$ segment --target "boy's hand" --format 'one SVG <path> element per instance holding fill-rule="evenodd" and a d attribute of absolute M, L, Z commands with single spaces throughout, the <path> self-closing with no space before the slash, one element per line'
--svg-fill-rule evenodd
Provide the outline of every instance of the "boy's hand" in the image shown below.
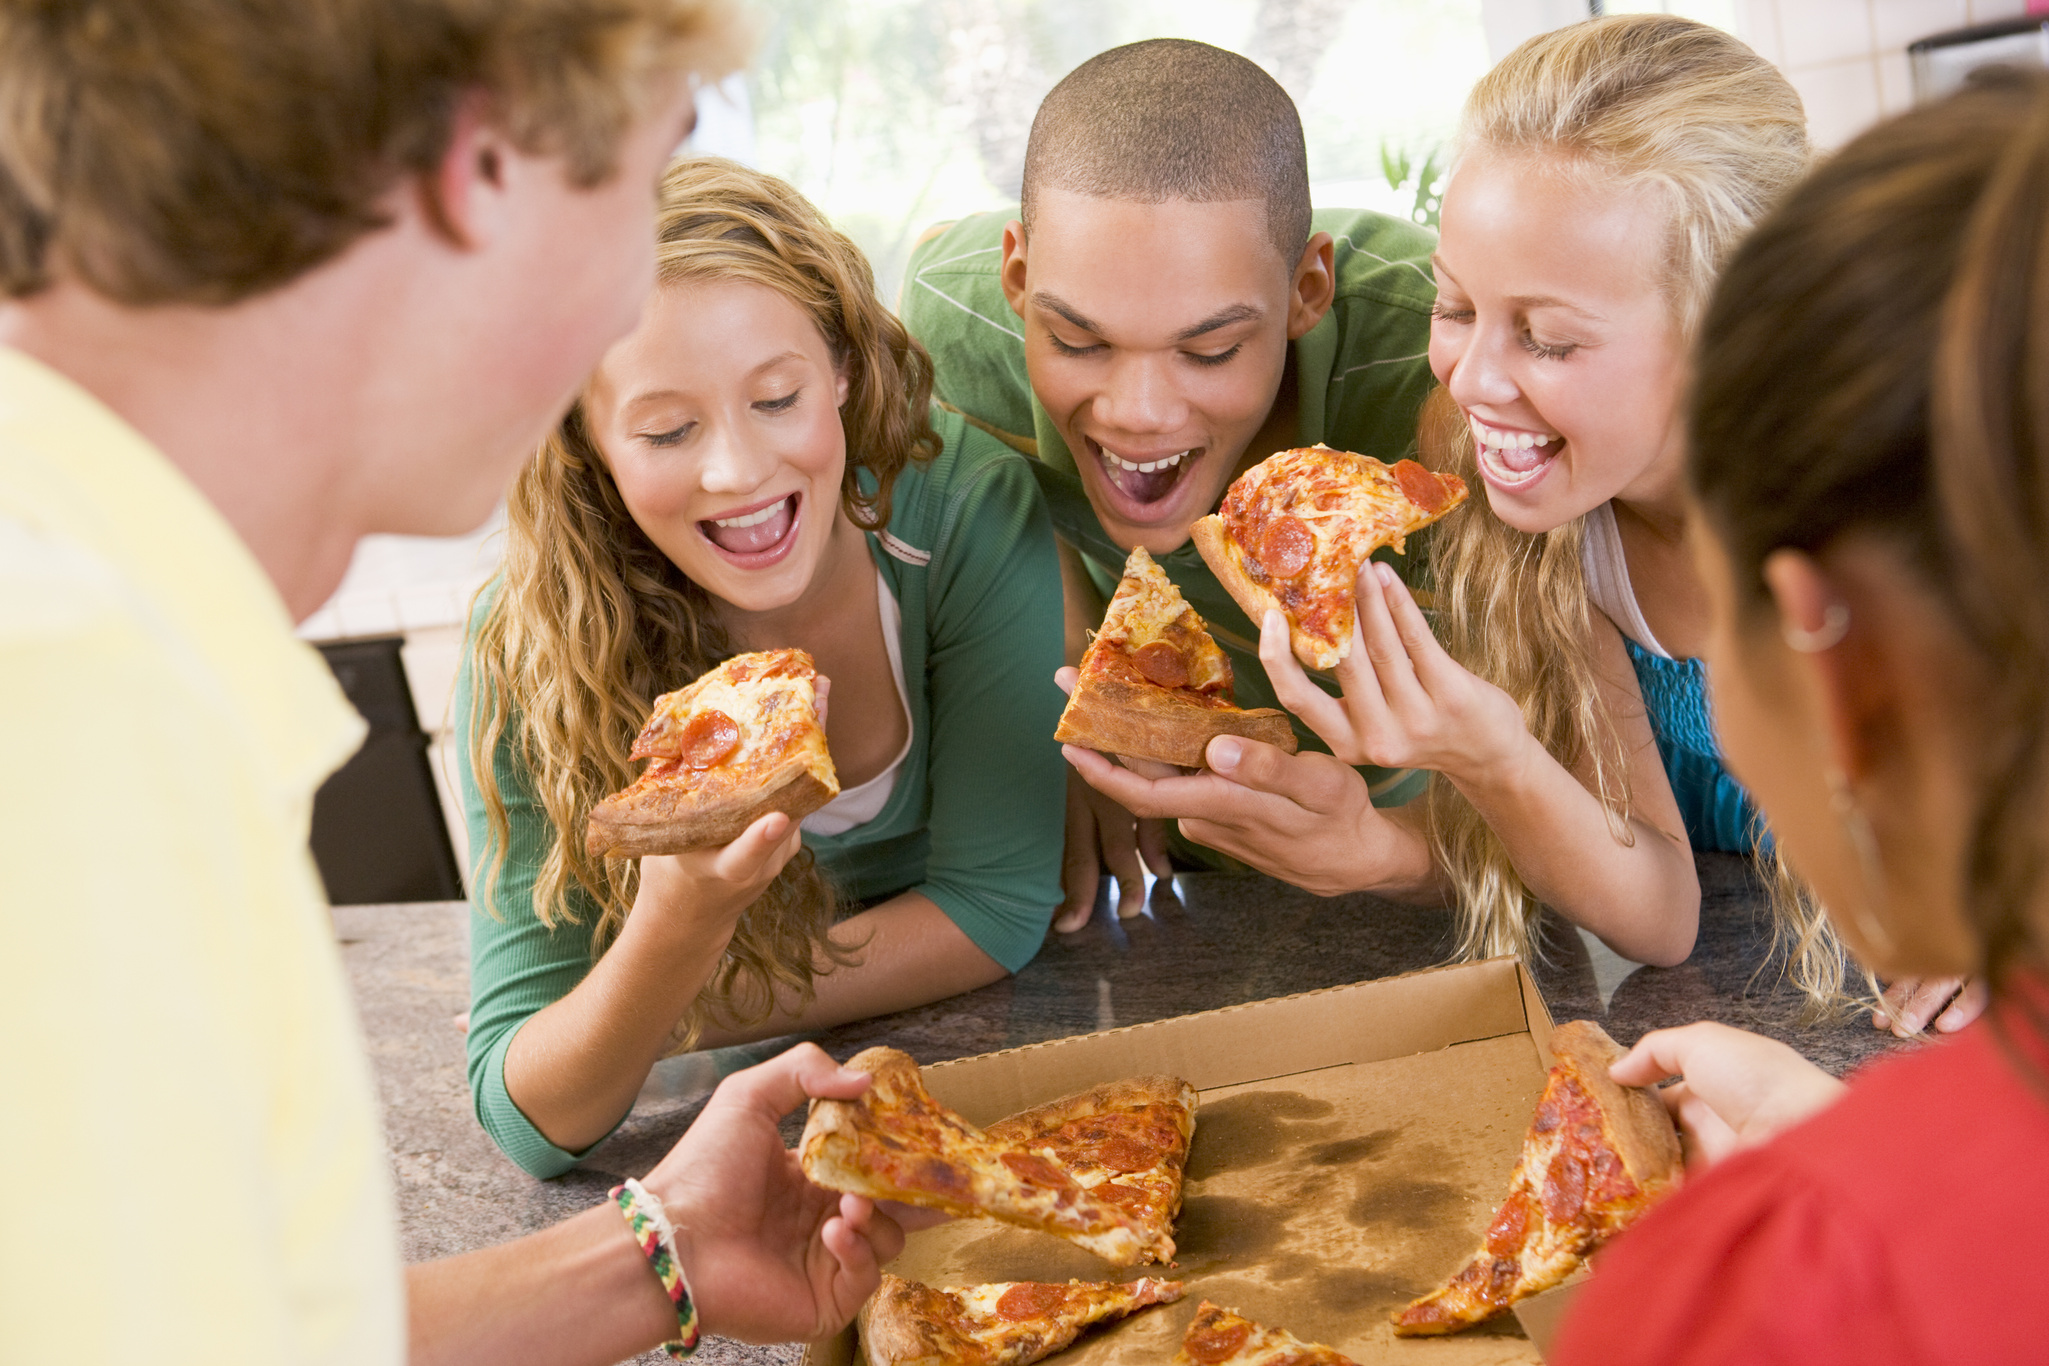
<path fill-rule="evenodd" d="M 1875 1009 L 1871 1015 L 1874 1028 L 1892 1030 L 1898 1038 L 1911 1038 L 1931 1028 L 1940 1033 L 1954 1033 L 1982 1014 L 1990 1000 L 1983 978 L 1974 977 L 1905 977 L 1887 984 L 1881 999 L 1892 1007 L 1892 1019 L 1884 1009 Z"/>
<path fill-rule="evenodd" d="M 1139 818 L 1109 795 L 1093 789 L 1070 772 L 1067 793 L 1066 839 L 1062 871 L 1063 901 L 1054 918 L 1053 929 L 1064 933 L 1080 929 L 1091 916 L 1103 869 L 1108 868 L 1118 882 L 1117 917 L 1130 918 L 1143 910 L 1145 889 L 1140 860 L 1158 876 L 1171 876 L 1164 821 Z"/>
<path fill-rule="evenodd" d="M 1519 759 L 1531 741 L 1519 707 L 1506 693 L 1465 670 L 1443 650 L 1407 589 L 1389 567 L 1371 561 L 1362 568 L 1356 584 L 1357 618 L 1352 649 L 1335 670 L 1344 694 L 1336 700 L 1311 682 L 1292 653 L 1285 618 L 1270 610 L 1261 626 L 1260 656 L 1280 702 L 1312 728 L 1342 761 L 1391 768 L 1423 768 L 1483 781 L 1487 773 Z"/>
<path fill-rule="evenodd" d="M 1650 1033 L 1611 1068 L 1613 1080 L 1627 1086 L 1648 1086 L 1676 1073 L 1681 1080 L 1657 1092 L 1679 1123 L 1689 1168 L 1706 1168 L 1739 1149 L 1756 1145 L 1832 1105 L 1847 1088 L 1783 1043 L 1717 1023 L 1704 1022 Z"/>
<path fill-rule="evenodd" d="M 756 1067 L 727 1076 L 692 1127 L 648 1177 L 647 1186 L 661 1198 L 677 1231 L 677 1248 L 705 1330 L 751 1342 L 816 1340 L 843 1328 L 879 1282 L 879 1266 L 902 1250 L 903 1230 L 868 1199 L 821 1190 L 804 1177 L 795 1154 L 782 1147 L 779 1120 L 809 1097 L 852 1099 L 867 1089 L 868 1075 L 840 1068 L 818 1046 L 806 1043 Z"/>

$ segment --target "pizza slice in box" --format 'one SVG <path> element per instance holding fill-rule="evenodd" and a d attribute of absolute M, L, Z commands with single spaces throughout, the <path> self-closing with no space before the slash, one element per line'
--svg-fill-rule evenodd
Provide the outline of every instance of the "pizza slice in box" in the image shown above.
<path fill-rule="evenodd" d="M 677 853 L 729 843 L 763 815 L 779 810 L 798 821 L 836 797 L 840 788 L 817 713 L 815 668 L 808 654 L 796 648 L 735 655 L 682 689 L 658 698 L 628 757 L 652 760 L 636 782 L 596 804 L 588 821 L 586 845 L 593 857 L 626 857 Z"/>
<path fill-rule="evenodd" d="M 1196 521 L 1191 532 L 1202 557 L 1256 626 L 1269 610 L 1279 609 L 1288 620 L 1294 654 L 1307 668 L 1330 669 L 1347 657 L 1354 634 L 1356 575 L 1373 552 L 1387 545 L 1404 554 L 1406 537 L 1444 516 L 1467 498 L 1466 484 L 1455 475 L 1435 473 L 1408 459 L 1390 466 L 1376 459 L 1319 445 L 1276 453 L 1244 473 L 1230 487 L 1217 513 Z"/>
<path fill-rule="evenodd" d="M 869 1366 L 951 1366 L 959 1362 L 980 1366 L 1028 1366 L 1070 1345 L 1086 1328 L 1180 1299 L 1184 1289 L 1179 1282 L 1143 1278 L 1127 1284 L 1071 1281 L 1067 1283 L 1009 1282 L 941 1290 L 884 1273 L 879 1287 L 860 1312 L 856 1328 Z"/>
<path fill-rule="evenodd" d="M 1186 1333 L 1180 1350 L 1173 1360 L 1174 1366 L 1357 1366 L 1350 1358 L 1327 1346 L 1306 1342 L 1280 1329 L 1264 1326 L 1204 1299 Z"/>
<path fill-rule="evenodd" d="M 1113 754 L 1194 768 L 1203 766 L 1207 741 L 1219 734 L 1238 735 L 1296 752 L 1298 742 L 1286 714 L 1276 709 L 1244 710 L 1234 706 L 1232 666 L 1197 614 L 1143 547 L 1133 549 L 1102 624 L 1080 662 L 1076 685 L 1055 731 L 1055 740 Z"/>
<path fill-rule="evenodd" d="M 1623 1088 L 1609 1077 L 1609 1068 L 1624 1052 L 1596 1023 L 1573 1020 L 1554 1029 L 1549 1047 L 1555 1059 L 1506 1196 L 1488 1229 L 1481 1249 L 1438 1290 L 1392 1315 L 1398 1336 L 1442 1335 L 1480 1323 L 1520 1300 L 1558 1285 L 1596 1249 L 1680 1183 L 1682 1171 L 1680 1143 L 1666 1108 L 1650 1088 Z"/>
<path fill-rule="evenodd" d="M 1114 1204 L 1140 1218 L 1158 1242 L 1171 1246 L 1174 1221 L 1181 1210 L 1184 1171 L 1195 1128 L 1197 1093 L 1187 1082 L 1168 1076 L 1144 1076 L 1102 1085 L 1028 1110 L 988 1126 L 987 1137 L 1002 1144 L 1046 1155 L 1064 1167 L 1093 1198 Z"/>
<path fill-rule="evenodd" d="M 855 1055 L 845 1066 L 872 1076 L 870 1088 L 856 1100 L 813 1100 L 798 1151 L 805 1177 L 823 1188 L 938 1209 L 958 1217 L 984 1217 L 1060 1236 L 1118 1266 L 1170 1261 L 1175 1253 L 1170 1229 L 1087 1191 L 1071 1172 L 1044 1153 L 1000 1143 L 936 1101 L 924 1087 L 916 1061 L 898 1050 L 876 1046 Z"/>

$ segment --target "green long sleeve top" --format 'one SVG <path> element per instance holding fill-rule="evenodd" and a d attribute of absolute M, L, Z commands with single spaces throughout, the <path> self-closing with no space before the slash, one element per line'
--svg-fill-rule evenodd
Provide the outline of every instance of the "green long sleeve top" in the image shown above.
<path fill-rule="evenodd" d="M 1332 233 L 1334 244 L 1334 303 L 1313 329 L 1294 342 L 1300 443 L 1320 442 L 1392 463 L 1414 453 L 1419 409 L 1433 382 L 1428 363 L 1430 315 L 1437 294 L 1429 263 L 1435 235 L 1412 223 L 1368 211 L 1326 208 L 1313 214 L 1312 230 Z M 1027 370 L 1022 325 L 1004 297 L 1000 277 L 1002 232 L 1015 213 L 990 212 L 964 218 L 928 234 L 911 255 L 901 306 L 902 319 L 935 360 L 935 396 L 1030 457 L 1060 538 L 1077 551 L 1098 589 L 1107 599 L 1121 577 L 1126 553 L 1103 532 L 1063 436 L 1033 394 Z M 1232 659 L 1238 705 L 1250 708 L 1278 706 L 1257 653 L 1257 630 L 1190 543 L 1156 558 Z M 1401 804 L 1420 794 L 1427 775 L 1418 771 L 1363 768 L 1376 804 Z M 1408 579 L 1424 560 L 1422 536 L 1410 538 L 1407 558 L 1382 553 Z M 1294 725 L 1303 747 L 1328 751 L 1322 741 L 1297 719 Z"/>
<path fill-rule="evenodd" d="M 929 463 L 905 468 L 896 485 L 887 530 L 867 535 L 872 558 L 900 606 L 900 649 L 912 737 L 887 803 L 875 818 L 835 836 L 804 832 L 803 841 L 843 894 L 858 902 L 913 889 L 928 897 L 988 955 L 1013 973 L 1035 956 L 1060 896 L 1065 769 L 1052 735 L 1064 699 L 1051 678 L 1061 661 L 1061 593 L 1050 520 L 1026 461 L 952 412 L 934 412 L 945 449 Z M 468 1073 L 477 1117 L 503 1152 L 536 1177 L 558 1176 L 582 1156 L 552 1145 L 516 1106 L 505 1089 L 504 1062 L 512 1039 L 526 1020 L 576 987 L 591 967 L 590 933 L 597 909 L 580 891 L 571 893 L 581 923 L 544 927 L 532 909 L 532 891 L 543 857 L 557 836 L 510 741 L 500 741 L 492 761 L 511 827 L 507 856 L 494 886 L 485 887 L 489 832 L 468 759 L 474 712 L 467 654 L 455 697 L 464 810 L 472 848 L 471 991 Z"/>

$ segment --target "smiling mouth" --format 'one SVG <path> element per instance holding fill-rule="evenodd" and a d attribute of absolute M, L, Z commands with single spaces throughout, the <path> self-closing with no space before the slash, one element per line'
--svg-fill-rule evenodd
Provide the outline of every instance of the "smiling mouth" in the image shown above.
<path fill-rule="evenodd" d="M 1521 431 L 1494 427 L 1468 414 L 1469 423 L 1475 443 L 1477 456 L 1484 470 L 1495 483 L 1512 487 L 1533 480 L 1553 461 L 1565 445 L 1563 438 L 1554 433 Z"/>
<path fill-rule="evenodd" d="M 776 502 L 750 512 L 723 518 L 702 520 L 697 523 L 700 532 L 719 549 L 736 556 L 756 556 L 774 550 L 788 537 L 795 526 L 799 495 L 794 493 Z"/>
<path fill-rule="evenodd" d="M 1109 450 L 1091 438 L 1085 438 L 1090 452 L 1095 458 L 1107 481 L 1122 495 L 1136 504 L 1144 505 L 1158 502 L 1170 495 L 1186 473 L 1196 465 L 1204 452 L 1202 448 L 1131 458 Z"/>

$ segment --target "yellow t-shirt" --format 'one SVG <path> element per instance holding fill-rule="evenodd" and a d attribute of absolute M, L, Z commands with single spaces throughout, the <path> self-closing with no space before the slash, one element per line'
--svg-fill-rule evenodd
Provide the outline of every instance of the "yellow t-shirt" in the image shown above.
<path fill-rule="evenodd" d="M 281 598 L 225 520 L 161 454 L 83 389 L 20 353 L 0 349 L 0 1165 L 11 1187 L 0 1207 L 0 1362 L 295 1363 L 396 1364 L 404 1359 L 403 1296 L 389 1173 L 369 1071 L 308 842 L 313 791 L 359 744 L 363 726 L 314 650 L 295 640 Z"/>

